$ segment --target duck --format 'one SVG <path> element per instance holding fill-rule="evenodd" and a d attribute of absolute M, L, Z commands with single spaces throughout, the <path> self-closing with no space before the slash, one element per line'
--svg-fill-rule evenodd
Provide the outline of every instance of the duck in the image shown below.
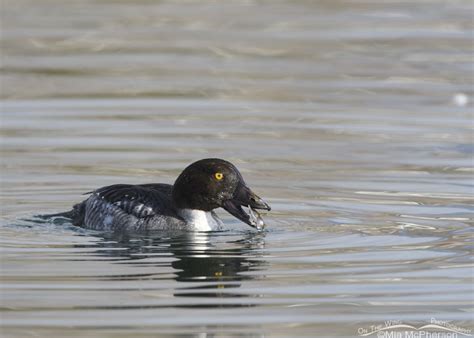
<path fill-rule="evenodd" d="M 196 161 L 185 168 L 177 178 L 173 184 L 157 183 L 140 184 L 136 185 L 128 184 L 116 184 L 102 187 L 87 193 L 89 197 L 83 201 L 73 206 L 72 210 L 47 216 L 59 216 L 69 218 L 73 225 L 89 229 L 103 231 L 122 231 L 182 230 L 189 231 L 219 231 L 225 228 L 224 224 L 214 210 L 218 208 L 222 208 L 241 221 L 257 230 L 261 230 L 265 227 L 265 223 L 257 210 L 271 211 L 271 207 L 248 187 L 236 166 L 226 160 L 215 158 L 208 158 Z"/>

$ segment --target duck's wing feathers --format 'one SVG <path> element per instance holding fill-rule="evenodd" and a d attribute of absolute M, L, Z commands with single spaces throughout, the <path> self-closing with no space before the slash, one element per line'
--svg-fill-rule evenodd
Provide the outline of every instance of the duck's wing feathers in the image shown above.
<path fill-rule="evenodd" d="M 134 216 L 138 218 L 143 218 L 155 215 L 174 215 L 174 210 L 171 197 L 172 186 L 167 184 L 147 184 L 139 185 L 117 184 L 100 188 L 89 193 L 95 197 L 113 205 L 121 209 L 126 213 Z"/>

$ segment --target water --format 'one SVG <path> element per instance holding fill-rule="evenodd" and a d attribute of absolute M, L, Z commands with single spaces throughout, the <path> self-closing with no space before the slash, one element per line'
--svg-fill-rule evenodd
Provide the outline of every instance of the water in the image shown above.
<path fill-rule="evenodd" d="M 2 128 L 1 315 L 3 337 L 117 337 L 194 336 L 198 337 L 329 336 L 357 336 L 364 329 L 393 319 L 419 328 L 434 319 L 473 330 L 472 209 L 473 189 L 472 102 L 472 4 L 467 1 L 380 2 L 360 1 L 279 2 L 147 1 L 4 1 L 2 11 Z M 274 207 L 265 217 L 269 232 L 257 233 L 221 211 L 230 231 L 218 233 L 105 234 L 76 228 L 67 223 L 31 220 L 35 214 L 62 211 L 84 198 L 81 193 L 112 183 L 172 182 L 184 167 L 195 160 L 211 156 L 226 158 L 238 166 L 250 187 Z"/>

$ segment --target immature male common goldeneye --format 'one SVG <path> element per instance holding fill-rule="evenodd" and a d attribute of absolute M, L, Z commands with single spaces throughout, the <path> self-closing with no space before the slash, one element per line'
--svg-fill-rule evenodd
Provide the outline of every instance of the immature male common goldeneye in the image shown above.
<path fill-rule="evenodd" d="M 240 173 L 232 163 L 221 159 L 210 158 L 197 161 L 188 166 L 179 176 L 173 185 L 156 183 L 139 185 L 119 184 L 103 187 L 91 192 L 89 197 L 82 202 L 75 205 L 71 211 L 54 215 L 71 218 L 74 225 L 97 230 L 130 230 L 134 231 L 176 229 L 196 231 L 209 231 L 222 229 L 223 224 L 213 210 L 221 207 L 240 220 L 253 227 L 260 229 L 264 226 L 263 220 L 255 209 L 270 210 L 270 206 L 250 190 L 245 183 Z M 243 210 L 241 206 L 248 207 L 249 215 Z"/>

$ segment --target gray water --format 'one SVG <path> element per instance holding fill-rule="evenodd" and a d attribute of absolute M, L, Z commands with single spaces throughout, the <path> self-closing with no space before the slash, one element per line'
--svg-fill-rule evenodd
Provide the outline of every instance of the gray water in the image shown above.
<path fill-rule="evenodd" d="M 6 337 L 120 337 L 193 336 L 199 337 L 356 336 L 366 329 L 392 319 L 419 328 L 434 319 L 473 330 L 472 208 L 473 192 L 473 126 L 472 3 L 468 1 L 129 1 L 2 0 L 1 227 L 1 334 Z M 37 214 L 64 211 L 83 199 L 82 193 L 113 183 L 172 182 L 184 167 L 196 159 L 219 156 L 235 163 L 251 188 L 271 204 L 273 210 L 266 215 L 267 232 L 258 233 L 221 211 L 229 231 L 213 233 L 110 234 L 80 229 L 62 221 L 46 222 L 33 218 Z"/>

